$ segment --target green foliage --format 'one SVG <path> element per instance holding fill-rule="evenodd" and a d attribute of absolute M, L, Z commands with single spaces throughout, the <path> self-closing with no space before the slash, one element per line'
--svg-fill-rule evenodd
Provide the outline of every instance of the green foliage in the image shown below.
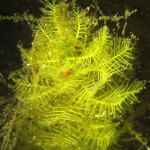
<path fill-rule="evenodd" d="M 23 68 L 11 74 L 10 78 L 15 84 L 11 86 L 15 94 L 14 97 L 18 102 L 13 114 L 9 121 L 4 127 L 5 134 L 2 146 L 2 150 L 8 150 L 13 148 L 11 144 L 19 133 L 19 141 L 21 140 L 31 144 L 37 145 L 45 150 L 65 149 L 72 150 L 78 149 L 87 150 L 104 150 L 108 149 L 110 145 L 117 142 L 120 134 L 118 127 L 120 115 L 124 115 L 127 110 L 136 102 L 138 102 L 137 95 L 142 89 L 145 83 L 131 79 L 132 63 L 134 59 L 133 54 L 134 46 L 130 37 L 118 37 L 115 33 L 111 33 L 107 25 L 99 27 L 99 20 L 106 20 L 108 19 L 104 17 L 97 19 L 93 16 L 88 16 L 88 11 L 74 7 L 62 1 L 57 4 L 55 2 L 51 3 L 47 2 L 42 10 L 44 15 L 40 20 L 37 20 L 37 24 L 34 28 L 35 37 L 30 50 L 26 50 L 20 46 L 23 63 Z M 117 24 L 120 17 L 116 17 Z"/>

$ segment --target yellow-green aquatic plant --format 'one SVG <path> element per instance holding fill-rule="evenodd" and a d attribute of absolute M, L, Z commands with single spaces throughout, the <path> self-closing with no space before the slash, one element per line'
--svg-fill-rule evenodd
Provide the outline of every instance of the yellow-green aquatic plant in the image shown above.
<path fill-rule="evenodd" d="M 103 16 L 98 19 L 93 16 L 88 16 L 88 10 L 83 10 L 72 5 L 67 4 L 63 1 L 58 3 L 52 3 L 46 3 L 43 10 L 44 15 L 37 22 L 37 26 L 33 28 L 35 36 L 30 50 L 26 50 L 20 46 L 23 63 L 23 68 L 11 74 L 10 78 L 14 83 L 12 87 L 14 93 L 14 97 L 17 101 L 14 105 L 13 109 L 7 106 L 4 112 L 7 114 L 8 110 L 12 109 L 12 115 L 9 120 L 3 128 L 4 134 L 3 143 L 1 149 L 8 150 L 13 148 L 18 137 L 18 141 L 22 141 L 39 146 L 44 150 L 74 150 L 78 149 L 85 150 L 107 150 L 112 144 L 117 142 L 118 138 L 122 131 L 117 128 L 120 122 L 120 118 L 134 103 L 138 101 L 136 94 L 140 92 L 145 83 L 131 79 L 134 46 L 132 37 L 117 36 L 117 33 L 111 33 L 107 25 L 99 27 L 99 20 L 107 21 L 109 19 L 118 23 L 119 17 L 116 16 L 108 18 Z"/>

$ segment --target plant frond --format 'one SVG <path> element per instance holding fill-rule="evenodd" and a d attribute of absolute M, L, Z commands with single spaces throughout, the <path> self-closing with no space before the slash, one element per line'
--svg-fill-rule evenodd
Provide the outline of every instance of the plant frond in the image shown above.
<path fill-rule="evenodd" d="M 75 19 L 75 23 L 76 23 L 73 28 L 73 33 L 74 31 L 75 37 L 76 39 L 80 39 L 86 32 L 86 28 L 87 28 L 83 19 L 85 18 L 85 16 L 84 11 L 80 10 L 76 10 L 78 11 L 74 11 L 73 15 Z"/>
<path fill-rule="evenodd" d="M 59 5 L 55 5 L 54 3 L 49 3 L 47 6 L 49 10 L 42 9 L 42 10 L 46 15 L 50 16 L 52 20 L 50 21 L 52 22 L 51 25 L 52 23 L 53 32 L 57 32 L 60 33 L 59 23 L 59 19 L 60 15 L 58 14 L 60 14 L 60 10 Z"/>
<path fill-rule="evenodd" d="M 67 130 L 67 127 L 65 132 L 63 128 L 62 130 L 60 127 L 53 126 L 49 128 L 50 132 L 41 131 L 41 132 L 36 133 L 35 132 L 36 136 L 34 136 L 34 142 L 38 145 L 44 148 L 45 149 L 55 148 L 57 147 L 59 149 L 64 149 L 70 147 L 72 147 L 72 145 L 76 145 L 77 141 L 75 137 L 68 133 L 67 132 L 68 128 Z"/>
<path fill-rule="evenodd" d="M 102 69 L 105 68 L 107 73 L 113 74 L 116 73 L 122 72 L 122 71 L 127 69 L 132 68 L 132 63 L 131 63 L 133 60 L 133 46 L 132 48 L 131 43 L 129 39 L 114 38 L 111 42 L 112 42 L 112 46 L 110 46 L 109 54 L 110 56 L 108 60 L 104 61 L 104 62 L 101 66 Z"/>
<path fill-rule="evenodd" d="M 50 107 L 52 108 L 41 110 L 41 109 L 39 110 L 41 115 L 39 116 L 40 124 L 42 124 L 44 126 L 50 126 L 58 123 L 59 124 L 64 124 L 64 122 L 69 123 L 70 121 L 70 123 L 74 122 L 79 123 L 82 121 L 82 113 L 80 113 L 79 109 L 64 107 Z"/>
<path fill-rule="evenodd" d="M 75 61 L 76 64 L 83 68 L 86 67 L 88 67 L 92 65 L 93 63 L 93 67 L 94 66 L 98 64 L 100 65 L 103 59 L 105 59 L 107 56 L 108 55 L 104 50 L 109 46 L 110 38 L 109 31 L 107 26 L 102 27 L 100 30 L 99 30 L 95 36 L 95 37 L 88 47 L 84 49 L 82 54 L 78 57 L 76 58 L 72 57 L 68 59 L 74 61 Z M 107 55 L 105 55 L 106 53 Z"/>
<path fill-rule="evenodd" d="M 16 71 L 9 76 L 10 80 L 11 78 L 15 84 L 13 87 L 12 85 L 12 87 L 17 94 L 18 92 L 18 94 L 23 96 L 25 94 L 30 93 L 32 89 L 32 85 L 33 79 L 30 71 L 25 69 L 24 71 L 23 69 L 20 71 L 21 70 L 17 71 Z"/>
<path fill-rule="evenodd" d="M 18 104 L 17 107 L 10 110 L 9 105 L 7 105 L 4 112 L 5 112 L 5 116 L 3 117 L 6 117 L 6 115 L 9 115 L 9 120 L 4 126 L 2 130 L 1 130 L 3 133 L 3 141 L 1 146 L 1 150 L 10 150 L 14 148 L 17 141 L 18 136 L 20 132 L 23 122 L 23 121 L 20 116 L 19 111 L 20 111 L 20 107 Z M 11 113 L 9 114 L 7 113 L 9 112 L 11 111 Z M 8 118 L 4 118 L 7 119 L 8 119 Z"/>
<path fill-rule="evenodd" d="M 52 34 L 51 35 L 50 30 L 52 32 L 51 29 L 52 31 L 51 27 L 48 33 L 46 29 L 47 28 L 46 25 L 42 26 L 43 24 L 38 23 L 38 30 L 41 31 L 42 35 L 43 34 L 47 40 L 51 42 L 52 40 Z"/>
<path fill-rule="evenodd" d="M 136 102 L 138 102 L 136 94 L 139 93 L 144 85 L 144 83 L 139 81 L 139 82 L 136 81 L 131 84 L 128 83 L 128 82 L 121 85 L 115 84 L 100 90 L 97 99 L 96 97 L 92 99 L 88 100 L 88 98 L 84 104 L 85 110 L 87 110 L 87 112 L 93 114 L 91 115 L 96 114 L 100 117 L 106 117 L 113 116 L 115 117 L 116 115 L 125 113 L 125 108 L 128 107 L 132 107 L 132 105 Z"/>
<path fill-rule="evenodd" d="M 96 22 L 94 25 L 93 21 L 94 22 L 89 16 L 89 19 L 86 15 L 86 11 L 78 9 L 77 10 L 73 10 L 71 18 L 72 16 L 73 20 L 73 24 L 71 24 L 71 29 L 73 34 L 74 34 L 76 42 L 77 45 L 78 43 L 78 46 L 81 45 L 81 47 L 85 47 L 86 46 L 88 41 L 90 40 L 91 36 L 91 31 L 94 27 L 95 25 L 96 27 Z M 82 43 L 79 41 L 82 40 Z"/>
<path fill-rule="evenodd" d="M 112 140 L 115 141 L 115 134 L 117 133 L 116 126 L 118 125 L 114 124 L 111 124 L 106 122 L 96 123 L 92 122 L 94 123 L 89 124 L 89 125 L 83 132 L 83 134 L 86 134 L 86 137 L 83 135 L 85 138 L 83 140 L 85 145 L 89 145 L 89 148 L 92 149 L 103 150 L 101 149 L 106 150 Z"/>

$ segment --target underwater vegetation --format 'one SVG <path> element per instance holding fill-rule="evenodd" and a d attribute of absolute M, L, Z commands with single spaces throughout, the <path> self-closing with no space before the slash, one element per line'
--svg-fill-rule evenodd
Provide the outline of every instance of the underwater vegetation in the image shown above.
<path fill-rule="evenodd" d="M 136 40 L 134 35 L 127 37 L 125 35 L 126 19 L 134 12 L 126 12 L 124 16 L 102 16 L 98 17 L 90 14 L 89 8 L 83 9 L 76 6 L 75 1 L 68 3 L 64 1 L 52 2 L 45 1 L 45 8 L 42 8 L 43 16 L 36 20 L 36 25 L 31 23 L 35 19 L 30 16 L 24 15 L 24 20 L 27 20 L 33 30 L 34 38 L 31 49 L 26 49 L 19 45 L 23 62 L 23 66 L 21 69 L 11 73 L 9 78 L 13 83 L 8 85 L 14 93 L 11 103 L 6 106 L 3 113 L 4 119 L 4 126 L 2 130 L 3 140 L 1 150 L 10 150 L 15 148 L 16 143 L 18 145 L 25 141 L 27 147 L 25 149 L 62 150 L 102 150 L 113 149 L 118 143 L 120 137 L 127 129 L 128 124 L 123 122 L 123 116 L 132 109 L 134 103 L 139 102 L 137 94 L 143 89 L 145 82 L 134 79 L 133 74 L 134 49 Z M 111 29 L 107 24 L 108 21 L 115 22 L 118 30 Z M 123 19 L 125 23 L 119 36 L 119 21 Z M 11 18 L 15 20 L 23 18 L 15 16 Z"/>

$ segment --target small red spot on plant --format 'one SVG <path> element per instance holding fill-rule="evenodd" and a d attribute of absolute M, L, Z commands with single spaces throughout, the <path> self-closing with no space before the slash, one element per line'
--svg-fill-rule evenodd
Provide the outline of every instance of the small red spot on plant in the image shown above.
<path fill-rule="evenodd" d="M 65 78 L 68 78 L 71 74 L 71 70 L 67 70 L 67 71 L 63 73 L 65 74 L 63 74 Z"/>

